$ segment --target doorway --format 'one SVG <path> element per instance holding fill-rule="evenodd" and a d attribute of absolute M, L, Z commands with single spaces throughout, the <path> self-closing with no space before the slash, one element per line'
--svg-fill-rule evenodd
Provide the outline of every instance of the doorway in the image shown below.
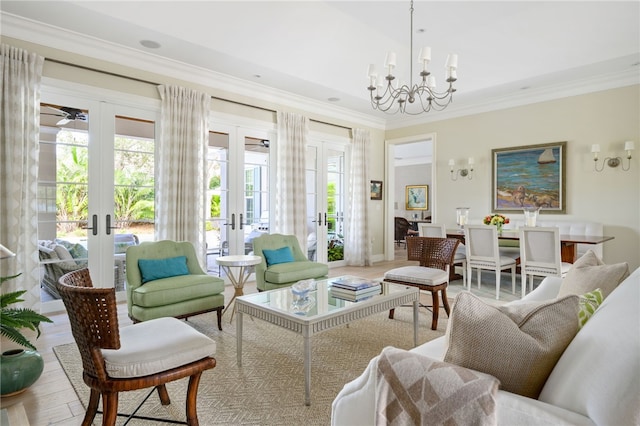
<path fill-rule="evenodd" d="M 399 251 L 395 243 L 395 216 L 404 217 L 416 227 L 418 222 L 424 220 L 431 220 L 434 216 L 434 203 L 436 191 L 436 185 L 434 160 L 435 156 L 435 134 L 424 134 L 406 138 L 389 140 L 385 141 L 386 173 L 389 190 L 387 200 L 385 216 L 385 259 L 390 260 L 406 258 L 406 251 L 402 244 Z M 427 199 L 427 210 L 406 210 L 406 186 L 427 186 L 428 190 Z"/>

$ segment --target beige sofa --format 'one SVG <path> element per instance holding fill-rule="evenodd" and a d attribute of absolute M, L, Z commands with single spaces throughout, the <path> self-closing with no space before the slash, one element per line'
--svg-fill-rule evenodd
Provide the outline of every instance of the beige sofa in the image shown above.
<path fill-rule="evenodd" d="M 544 385 L 538 399 L 529 398 L 501 390 L 497 393 L 497 424 L 508 425 L 613 425 L 620 426 L 640 424 L 640 268 L 629 276 L 608 296 L 581 330 L 577 333 L 556 364 Z M 375 424 L 376 376 L 375 357 L 362 375 L 345 385 L 332 403 L 332 425 L 366 425 Z M 552 299 L 558 295 L 562 279 L 548 276 L 535 290 L 527 295 L 523 301 L 542 301 Z M 442 361 L 445 351 L 445 336 L 416 347 L 411 351 Z"/>

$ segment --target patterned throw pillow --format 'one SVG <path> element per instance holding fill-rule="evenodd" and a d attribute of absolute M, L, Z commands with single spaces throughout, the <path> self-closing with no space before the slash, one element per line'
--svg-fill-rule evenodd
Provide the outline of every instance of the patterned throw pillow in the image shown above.
<path fill-rule="evenodd" d="M 605 299 L 629 274 L 629 270 L 627 262 L 609 265 L 605 264 L 591 249 L 575 262 L 563 280 L 557 297 L 561 297 L 571 294 L 580 295 L 594 290 L 600 288 Z"/>
<path fill-rule="evenodd" d="M 597 289 L 592 291 L 584 294 L 580 296 L 578 317 L 579 321 L 579 328 L 582 328 L 595 312 L 604 299 L 601 289 Z"/>
<path fill-rule="evenodd" d="M 495 377 L 459 366 L 435 360 L 419 354 L 391 347 L 385 347 L 377 360 L 375 425 L 424 425 L 428 424 L 439 425 L 497 425 L 496 398 L 499 382 Z"/>
<path fill-rule="evenodd" d="M 489 374 L 500 380 L 501 389 L 531 398 L 537 398 L 554 366 L 566 348 L 578 331 L 578 313 L 579 297 L 575 295 L 543 302 L 531 302 L 494 307 L 487 304 L 470 292 L 462 292 L 456 298 L 451 312 L 448 348 L 443 361 Z"/>

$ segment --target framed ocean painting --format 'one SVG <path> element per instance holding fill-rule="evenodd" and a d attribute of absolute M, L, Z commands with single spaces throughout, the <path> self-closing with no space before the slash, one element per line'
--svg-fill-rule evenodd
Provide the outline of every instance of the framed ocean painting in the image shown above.
<path fill-rule="evenodd" d="M 522 212 L 524 207 L 539 207 L 541 212 L 566 213 L 566 142 L 551 143 L 499 149 L 492 149 L 492 212 Z"/>

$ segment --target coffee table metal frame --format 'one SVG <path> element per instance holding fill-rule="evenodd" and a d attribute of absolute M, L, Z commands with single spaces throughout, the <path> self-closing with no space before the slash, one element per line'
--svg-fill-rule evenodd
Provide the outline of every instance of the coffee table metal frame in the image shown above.
<path fill-rule="evenodd" d="M 290 292 L 290 288 L 272 290 L 265 292 L 237 297 L 235 301 L 237 313 L 236 321 L 237 341 L 237 358 L 238 366 L 242 366 L 242 343 L 243 313 L 292 331 L 303 336 L 304 357 L 305 393 L 305 405 L 310 405 L 311 361 L 311 337 L 315 334 L 334 328 L 377 313 L 388 311 L 399 306 L 409 304 L 413 304 L 413 328 L 414 346 L 418 345 L 418 313 L 419 291 L 417 287 L 413 287 L 383 282 L 383 293 L 361 301 L 344 303 L 344 306 L 318 314 L 304 315 L 295 314 L 290 308 L 286 310 L 263 303 L 271 297 L 265 293 L 284 292 Z M 336 278 L 325 280 L 317 282 L 317 290 L 311 294 L 322 291 L 329 293 L 330 282 Z"/>

